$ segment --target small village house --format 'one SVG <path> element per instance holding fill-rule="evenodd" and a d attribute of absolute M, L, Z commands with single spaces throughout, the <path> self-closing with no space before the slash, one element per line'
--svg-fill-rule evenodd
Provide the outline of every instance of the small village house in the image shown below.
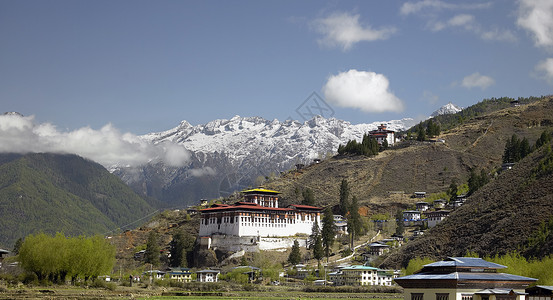
<path fill-rule="evenodd" d="M 525 290 L 528 295 L 527 296 L 527 300 L 553 300 L 553 286 L 548 286 L 539 285 L 532 287 L 528 288 Z"/>
<path fill-rule="evenodd" d="M 416 207 L 416 210 L 423 212 L 427 211 L 430 207 L 429 203 L 422 201 L 415 203 Z"/>
<path fill-rule="evenodd" d="M 538 279 L 503 273 L 499 273 L 498 269 L 505 269 L 505 266 L 486 261 L 480 258 L 462 257 L 451 257 L 444 260 L 426 265 L 420 270 L 414 274 L 394 279 L 397 284 L 404 288 L 404 300 L 525 300 L 525 290 Z"/>
<path fill-rule="evenodd" d="M 2 249 L 0 249 L 0 269 L 2 266 L 2 261 L 4 260 L 4 256 L 8 254 L 9 254 L 10 251 Z"/>
<path fill-rule="evenodd" d="M 372 242 L 374 243 L 369 244 L 368 249 L 368 253 L 371 255 L 378 256 L 382 255 L 386 253 L 390 250 L 390 246 L 385 243 L 376 242 Z"/>
<path fill-rule="evenodd" d="M 426 196 L 426 192 L 414 192 L 414 198 L 425 198 Z"/>
<path fill-rule="evenodd" d="M 202 282 L 216 282 L 218 281 L 218 277 L 221 271 L 217 270 L 205 269 L 207 270 L 201 270 L 196 272 L 197 276 L 197 281 Z"/>
<path fill-rule="evenodd" d="M 384 270 L 368 266 L 360 265 L 353 265 L 340 268 L 338 271 L 330 273 L 330 281 L 334 282 L 335 285 L 362 286 L 372 285 L 391 286 L 393 277 L 393 271 Z"/>
<path fill-rule="evenodd" d="M 170 277 L 170 279 L 175 280 L 181 282 L 191 282 L 192 278 L 192 273 L 189 268 L 171 268 L 168 273 Z"/>
<path fill-rule="evenodd" d="M 437 210 L 439 211 L 425 212 L 428 228 L 436 227 L 435 226 L 449 216 L 450 211 L 446 210 Z"/>
<path fill-rule="evenodd" d="M 151 275 L 152 279 L 163 279 L 166 273 L 166 272 L 158 270 L 147 270 L 149 271 L 145 271 L 143 274 L 145 278 L 149 278 Z"/>
<path fill-rule="evenodd" d="M 433 205 L 434 209 L 442 209 L 446 207 L 447 201 L 444 199 L 438 199 L 433 201 Z"/>

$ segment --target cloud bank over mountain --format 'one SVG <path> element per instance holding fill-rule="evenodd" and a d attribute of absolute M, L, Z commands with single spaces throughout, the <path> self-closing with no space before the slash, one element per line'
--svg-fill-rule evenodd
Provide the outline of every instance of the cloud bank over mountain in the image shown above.
<path fill-rule="evenodd" d="M 105 166 L 120 165 L 128 165 L 133 166 L 140 165 L 150 162 L 160 161 L 168 165 L 178 167 L 185 165 L 190 157 L 190 153 L 183 146 L 168 142 L 161 143 L 154 145 L 131 133 L 123 133 L 109 124 L 98 130 L 87 127 L 80 128 L 72 131 L 64 132 L 59 130 L 53 125 L 49 123 L 36 124 L 33 116 L 23 116 L 17 113 L 8 113 L 0 116 L 0 152 L 27 153 L 37 152 L 73 153 L 97 162 Z"/>

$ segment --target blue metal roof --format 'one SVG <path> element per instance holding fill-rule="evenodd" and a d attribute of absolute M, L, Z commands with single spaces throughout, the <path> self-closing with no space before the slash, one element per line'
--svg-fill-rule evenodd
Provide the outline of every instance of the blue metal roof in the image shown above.
<path fill-rule="evenodd" d="M 464 267 L 481 268 L 502 269 L 507 267 L 502 265 L 486 261 L 480 258 L 466 257 L 450 257 L 444 260 L 425 265 L 424 267 Z"/>
<path fill-rule="evenodd" d="M 458 280 L 462 281 L 469 280 L 496 281 L 536 281 L 537 279 L 516 275 L 504 273 L 487 273 L 479 272 L 475 273 L 469 272 L 454 272 L 446 274 L 425 273 L 421 273 L 400 277 L 396 279 L 409 280 Z"/>

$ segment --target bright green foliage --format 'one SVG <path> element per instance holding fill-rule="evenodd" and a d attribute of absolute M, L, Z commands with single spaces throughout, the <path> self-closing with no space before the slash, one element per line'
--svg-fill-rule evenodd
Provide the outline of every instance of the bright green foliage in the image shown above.
<path fill-rule="evenodd" d="M 338 150 L 338 154 L 342 155 L 345 154 L 353 154 L 369 156 L 377 155 L 380 147 L 378 143 L 375 138 L 368 135 L 364 133 L 363 138 L 361 143 L 359 143 L 355 140 L 351 140 L 344 146 L 339 144 Z"/>
<path fill-rule="evenodd" d="M 537 284 L 540 285 L 553 285 L 553 257 L 550 256 L 542 258 L 541 260 L 535 259 L 528 260 L 518 253 L 514 252 L 501 256 L 487 257 L 483 259 L 506 266 L 508 268 L 500 270 L 501 272 L 525 276 L 538 279 Z"/>
<path fill-rule="evenodd" d="M 429 264 L 435 262 L 435 260 L 426 257 L 420 258 L 417 257 L 410 260 L 407 267 L 403 270 L 404 275 L 411 275 L 420 270 L 424 265 Z"/>
<path fill-rule="evenodd" d="M 322 223 L 323 223 L 321 235 L 322 235 L 322 242 L 324 250 L 326 256 L 328 261 L 335 238 L 335 234 L 334 217 L 331 208 L 327 206 L 323 213 L 323 218 Z"/>
<path fill-rule="evenodd" d="M 311 189 L 307 188 L 304 191 L 303 189 L 302 196 L 303 197 L 302 204 L 304 205 L 315 206 L 316 203 L 314 194 L 313 193 Z"/>
<path fill-rule="evenodd" d="M 293 265 L 294 265 L 298 264 L 301 260 L 301 255 L 299 243 L 297 240 L 294 240 L 293 247 L 292 245 L 290 256 L 289 254 L 288 262 Z"/>
<path fill-rule="evenodd" d="M 220 275 L 219 278 L 221 280 L 229 281 L 241 284 L 245 284 L 249 282 L 249 278 L 248 274 L 244 274 L 247 272 L 251 272 L 251 268 L 247 267 L 238 267 L 234 269 L 233 269 L 225 274 Z"/>
<path fill-rule="evenodd" d="M 144 261 L 151 264 L 155 266 L 159 265 L 160 261 L 160 257 L 159 259 L 160 254 L 159 237 L 155 231 L 150 231 L 147 241 L 146 248 L 144 255 Z"/>
<path fill-rule="evenodd" d="M 340 190 L 339 193 L 340 197 L 339 202 L 341 214 L 346 217 L 349 206 L 349 197 L 350 191 L 347 179 L 343 179 L 340 186 Z"/>
<path fill-rule="evenodd" d="M 61 232 L 52 237 L 42 233 L 27 236 L 21 246 L 18 258 L 22 266 L 25 270 L 36 274 L 39 280 L 49 280 L 55 282 L 63 282 L 68 275 L 74 280 L 77 278 L 83 278 L 86 280 L 111 272 L 115 259 L 115 247 L 100 236 L 88 237 L 65 237 Z"/>
<path fill-rule="evenodd" d="M 188 261 L 190 257 L 194 247 L 195 239 L 192 235 L 186 234 L 183 230 L 179 230 L 174 234 L 170 243 L 170 266 L 175 267 L 186 267 L 189 265 Z"/>

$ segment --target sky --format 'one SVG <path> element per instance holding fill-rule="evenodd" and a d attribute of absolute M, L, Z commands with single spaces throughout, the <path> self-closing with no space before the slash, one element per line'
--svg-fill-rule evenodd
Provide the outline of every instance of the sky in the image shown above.
<path fill-rule="evenodd" d="M 110 141 L 134 143 L 137 135 L 168 130 L 185 120 L 194 125 L 235 116 L 258 116 L 268 119 L 305 121 L 315 114 L 346 120 L 354 124 L 405 118 L 421 119 L 449 101 L 464 108 L 490 97 L 521 97 L 550 95 L 553 85 L 553 0 L 446 1 L 442 0 L 388 1 L 151 1 L 131 0 L 60 1 L 0 0 L 0 112 L 20 112 L 24 117 L 0 117 L 0 140 L 29 145 L 32 140 L 20 141 L 25 136 L 56 137 L 47 144 L 82 143 L 90 135 L 98 137 L 97 145 Z M 0 151 L 11 151 L 14 147 L 0 145 Z"/>

